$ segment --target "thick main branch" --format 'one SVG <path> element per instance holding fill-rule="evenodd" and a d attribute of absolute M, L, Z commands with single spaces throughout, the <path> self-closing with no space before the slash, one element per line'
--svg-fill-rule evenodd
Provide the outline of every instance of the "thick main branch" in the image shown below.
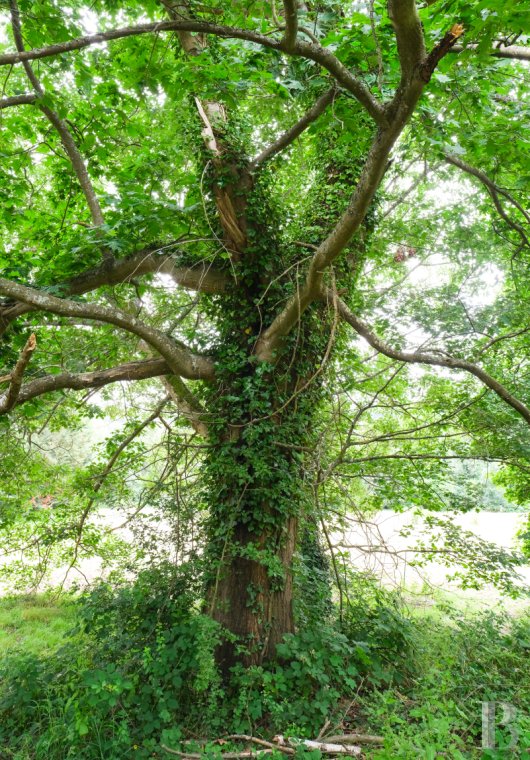
<path fill-rule="evenodd" d="M 209 358 L 194 353 L 178 344 L 162 332 L 147 325 L 138 319 L 118 309 L 61 299 L 43 292 L 0 278 L 0 294 L 15 298 L 39 310 L 64 316 L 85 318 L 114 325 L 141 338 L 161 355 L 166 361 L 173 373 L 192 379 L 212 379 L 214 375 L 214 364 Z"/>
<path fill-rule="evenodd" d="M 78 373 L 65 372 L 55 375 L 49 375 L 29 381 L 22 385 L 15 402 L 11 407 L 16 406 L 37 397 L 60 390 L 76 390 L 97 389 L 116 382 L 138 381 L 163 376 L 172 372 L 165 359 L 156 359 L 126 363 L 109 369 Z M 8 409 L 3 408 L 0 402 L 0 413 L 5 413 Z"/>
<path fill-rule="evenodd" d="M 178 254 L 164 253 L 162 248 L 169 248 L 179 243 L 158 246 L 144 249 L 123 259 L 106 261 L 97 267 L 89 270 L 65 282 L 57 283 L 56 287 L 65 297 L 82 295 L 104 286 L 123 284 L 143 275 L 163 273 L 169 275 L 179 285 L 185 288 L 212 294 L 225 292 L 228 281 L 228 277 L 207 262 L 203 261 L 187 266 L 180 265 Z M 18 317 L 35 309 L 30 304 L 23 302 L 14 302 L 0 307 L 0 337 L 5 333 L 9 325 Z"/>

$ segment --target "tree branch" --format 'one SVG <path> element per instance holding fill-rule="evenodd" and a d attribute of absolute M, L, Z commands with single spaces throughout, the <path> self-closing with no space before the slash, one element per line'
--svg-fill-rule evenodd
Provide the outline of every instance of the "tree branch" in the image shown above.
<path fill-rule="evenodd" d="M 78 558 L 85 525 L 96 499 L 96 495 L 101 489 L 105 480 L 112 471 L 116 462 L 128 445 L 134 441 L 143 431 L 150 424 L 157 419 L 170 398 L 166 397 L 157 405 L 154 411 L 129 434 L 120 444 L 111 456 L 103 470 L 96 478 L 93 489 L 93 493 L 81 514 L 76 529 L 77 534 L 72 558 L 66 571 L 60 588 L 63 588 L 70 572 L 74 567 Z"/>
<path fill-rule="evenodd" d="M 162 253 L 163 249 L 179 245 L 177 240 L 175 243 L 143 249 L 123 259 L 107 260 L 99 266 L 89 270 L 63 283 L 59 283 L 56 287 L 64 296 L 79 296 L 103 286 L 121 284 L 146 274 L 163 273 L 170 275 L 177 284 L 185 288 L 213 294 L 223 293 L 227 286 L 229 278 L 208 263 L 201 261 L 189 266 L 179 266 L 178 254 Z M 0 307 L 0 337 L 5 333 L 10 323 L 23 314 L 35 309 L 29 304 L 16 302 Z"/>
<path fill-rule="evenodd" d="M 379 126 L 357 184 L 347 208 L 329 235 L 318 247 L 309 265 L 305 280 L 271 324 L 262 334 L 256 344 L 255 353 L 260 361 L 274 361 L 276 351 L 283 339 L 299 320 L 310 303 L 319 298 L 324 272 L 340 254 L 360 227 L 383 177 L 391 150 L 413 112 L 427 82 L 421 71 L 421 64 L 426 60 L 422 29 L 413 0 L 390 0 L 389 7 L 395 28 L 402 69 L 402 81 L 393 99 L 384 109 L 385 117 L 383 126 Z"/>
<path fill-rule="evenodd" d="M 19 105 L 28 104 L 34 104 L 37 99 L 37 94 L 23 94 L 5 98 L 0 100 L 0 110 L 10 107 Z"/>
<path fill-rule="evenodd" d="M 458 38 L 460 38 L 464 32 L 464 27 L 459 24 L 454 24 L 450 31 L 445 34 L 438 44 L 434 47 L 420 67 L 421 78 L 428 83 L 434 71 L 439 62 L 454 46 Z"/>
<path fill-rule="evenodd" d="M 115 325 L 141 338 L 159 353 L 166 361 L 173 373 L 192 379 L 212 379 L 214 375 L 214 364 L 210 359 L 192 352 L 188 349 L 179 345 L 163 333 L 147 325 L 136 318 L 118 309 L 57 298 L 46 293 L 0 278 L 0 293 L 20 300 L 39 310 L 66 316 L 80 317 Z"/>
<path fill-rule="evenodd" d="M 204 438 L 208 438 L 209 433 L 207 425 L 205 421 L 206 414 L 205 410 L 180 377 L 173 375 L 162 377 L 162 382 L 168 392 L 171 399 L 182 413 L 188 420 L 196 432 Z"/>
<path fill-rule="evenodd" d="M 317 99 L 313 106 L 289 129 L 273 143 L 261 152 L 251 165 L 251 170 L 262 164 L 276 155 L 287 147 L 320 116 L 333 101 L 337 92 L 336 88 L 332 88 Z"/>
<path fill-rule="evenodd" d="M 34 398 L 56 391 L 69 389 L 74 390 L 96 389 L 115 382 L 126 382 L 143 380 L 170 374 L 171 370 L 165 360 L 157 358 L 144 361 L 131 362 L 108 369 L 82 373 L 71 373 L 67 372 L 54 375 L 48 375 L 44 377 L 32 380 L 22 385 L 15 402 L 14 406 L 19 405 Z M 4 408 L 0 401 L 0 414 L 10 410 Z"/>
<path fill-rule="evenodd" d="M 7 392 L 0 400 L 0 415 L 7 413 L 17 404 L 17 400 L 19 399 L 23 376 L 32 355 L 36 347 L 36 338 L 35 334 L 31 334 L 21 353 L 13 371 L 10 376 L 10 385 Z"/>
<path fill-rule="evenodd" d="M 313 60 L 329 71 L 339 84 L 354 95 L 377 123 L 384 123 L 384 110 L 366 86 L 359 80 L 329 51 L 319 45 L 298 40 L 292 50 L 287 50 L 283 42 L 264 34 L 248 30 L 189 19 L 179 19 L 126 27 L 107 31 L 32 50 L 0 55 L 0 65 L 10 65 L 22 62 L 50 57 L 109 41 L 138 35 L 168 31 L 185 31 L 227 38 L 247 40 L 268 48 Z"/>
<path fill-rule="evenodd" d="M 284 9 L 285 27 L 282 43 L 285 49 L 289 51 L 294 49 L 296 43 L 298 27 L 297 0 L 283 0 Z"/>
<path fill-rule="evenodd" d="M 494 337 L 487 341 L 487 343 L 480 348 L 478 352 L 481 355 L 491 348 L 492 346 L 497 344 L 502 341 L 511 339 L 530 332 L 530 326 L 528 326 L 512 332 L 499 335 Z"/>
<path fill-rule="evenodd" d="M 525 218 L 526 222 L 530 224 L 530 215 L 511 194 L 497 185 L 481 170 L 468 164 L 453 154 L 445 153 L 444 156 L 446 162 L 460 169 L 466 173 L 478 179 L 487 189 L 499 214 L 509 226 L 518 233 L 522 241 L 526 246 L 530 247 L 530 242 L 524 229 L 519 223 L 511 219 L 505 210 L 500 200 L 499 195 L 501 195 L 513 205 Z"/>
<path fill-rule="evenodd" d="M 395 349 L 389 346 L 370 329 L 368 325 L 355 315 L 341 299 L 337 299 L 330 291 L 324 291 L 324 298 L 328 301 L 336 299 L 339 315 L 355 329 L 374 349 L 390 358 L 409 363 L 417 363 L 444 367 L 462 370 L 475 376 L 485 385 L 492 390 L 530 424 L 530 409 L 523 403 L 515 397 L 497 380 L 489 375 L 485 370 L 470 362 L 449 356 L 435 355 L 420 351 L 408 352 Z"/>
<path fill-rule="evenodd" d="M 489 53 L 492 57 L 503 58 L 517 60 L 530 61 L 530 47 L 518 46 L 512 45 L 514 46 L 500 46 L 502 47 L 492 49 Z M 464 46 L 454 46 L 451 52 L 458 53 L 464 52 L 467 50 L 476 50 L 479 45 L 472 44 Z"/>
<path fill-rule="evenodd" d="M 41 101 L 45 93 L 28 60 L 26 58 L 22 62 L 28 78 L 32 85 L 38 98 L 37 105 L 57 131 L 59 135 L 64 148 L 70 160 L 88 205 L 94 226 L 98 227 L 104 224 L 104 217 L 82 156 L 64 120 L 60 118 L 58 114 Z M 20 20 L 20 15 L 16 0 L 10 0 L 11 15 L 14 40 L 19 54 L 25 53 Z M 106 258 L 111 258 L 107 251 Z"/>
<path fill-rule="evenodd" d="M 402 76 L 402 86 L 411 81 L 415 74 L 420 64 L 426 57 L 426 52 L 421 24 L 417 11 L 415 0 L 388 0 L 388 14 L 393 26 L 397 44 Z"/>
<path fill-rule="evenodd" d="M 271 324 L 261 335 L 256 345 L 256 356 L 262 361 L 273 361 L 276 349 L 280 346 L 281 342 L 299 320 L 310 303 L 319 297 L 324 272 L 340 254 L 360 227 L 383 176 L 390 152 L 413 108 L 413 106 L 400 109 L 394 122 L 387 128 L 378 130 L 356 187 L 346 210 L 326 239 L 319 245 L 309 265 L 305 280 Z"/>

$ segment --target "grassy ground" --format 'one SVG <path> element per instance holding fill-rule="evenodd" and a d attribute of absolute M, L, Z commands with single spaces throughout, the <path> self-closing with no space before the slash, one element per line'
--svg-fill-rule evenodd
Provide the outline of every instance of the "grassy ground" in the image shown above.
<path fill-rule="evenodd" d="M 389 683 L 383 682 L 359 691 L 356 701 L 344 700 L 346 710 L 340 732 L 360 731 L 384 736 L 384 746 L 365 749 L 362 756 L 368 760 L 530 760 L 530 615 L 513 616 L 447 607 L 445 595 L 440 593 L 435 605 L 411 609 L 406 659 Z M 108 642 L 120 632 L 110 618 L 105 618 L 99 643 L 98 670 L 94 672 L 92 643 L 85 651 L 82 640 L 72 642 L 71 654 L 56 665 L 55 657 L 40 657 L 54 652 L 75 623 L 76 608 L 67 596 L 58 601 L 49 595 L 0 598 L 0 660 L 7 664 L 4 694 L 0 688 L 0 711 L 8 722 L 0 727 L 0 757 L 12 760 L 65 760 L 69 758 L 120 760 L 125 757 L 160 757 L 157 741 L 140 739 L 149 727 L 151 679 L 141 678 L 125 711 L 115 715 L 121 704 L 112 700 L 114 692 L 127 696 L 133 687 L 130 667 L 122 676 L 124 647 L 108 648 Z M 387 616 L 384 609 L 377 614 L 370 636 L 393 652 L 404 622 Z M 140 658 L 137 666 L 147 668 L 153 679 L 159 670 L 180 672 L 181 661 L 166 660 L 164 640 L 157 639 L 157 658 L 151 663 Z M 496 703 L 493 744 L 485 746 L 482 730 L 482 704 Z M 155 678 L 154 719 L 164 714 L 162 702 L 175 691 L 173 682 L 160 686 Z M 510 726 L 501 726 L 502 704 L 510 704 L 514 717 Z M 141 622 L 145 617 L 141 604 L 138 610 L 120 607 L 123 614 Z M 39 656 L 40 663 L 47 659 L 51 669 L 35 664 L 35 656 L 26 661 L 24 654 Z M 187 734 L 187 725 L 180 726 L 177 709 L 174 728 Z M 261 701 L 258 691 L 248 692 L 247 699 Z M 53 668 L 57 668 L 64 683 L 55 680 Z M 274 730 L 256 728 L 270 738 Z M 308 710 L 313 710 L 310 688 Z M 313 648 L 308 663 L 316 660 Z M 159 739 L 162 727 L 152 734 Z M 297 687 L 305 687 L 304 681 L 296 681 Z M 276 707 L 286 709 L 281 700 Z"/>
<path fill-rule="evenodd" d="M 0 598 L 0 658 L 15 649 L 21 649 L 28 653 L 42 654 L 52 650 L 60 644 L 66 632 L 73 626 L 74 616 L 73 606 L 65 596 L 59 601 L 51 596 L 46 594 L 26 596 L 17 596 Z"/>

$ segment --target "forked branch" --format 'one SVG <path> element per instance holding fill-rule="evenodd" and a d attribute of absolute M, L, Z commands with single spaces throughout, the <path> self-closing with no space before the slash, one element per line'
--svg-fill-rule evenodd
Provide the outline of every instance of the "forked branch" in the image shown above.
<path fill-rule="evenodd" d="M 426 84 L 421 67 L 424 62 L 428 61 L 423 40 L 423 33 L 414 0 L 390 0 L 389 10 L 395 29 L 402 70 L 401 83 L 393 100 L 385 107 L 385 123 L 378 128 L 357 184 L 345 211 L 327 238 L 320 244 L 311 260 L 304 280 L 282 310 L 262 334 L 257 342 L 255 351 L 259 361 L 275 361 L 276 352 L 283 339 L 297 323 L 308 306 L 320 297 L 324 273 L 341 253 L 361 226 L 383 177 L 391 151 L 413 112 Z"/>
<path fill-rule="evenodd" d="M 419 351 L 408 352 L 392 348 L 373 332 L 367 324 L 353 313 L 341 299 L 337 299 L 339 315 L 354 328 L 356 332 L 368 342 L 374 349 L 390 358 L 405 362 L 445 367 L 452 369 L 462 370 L 477 377 L 482 383 L 490 389 L 530 424 L 530 409 L 522 402 L 510 393 L 505 386 L 480 367 L 468 361 L 460 359 L 444 354 L 436 354 Z M 323 296 L 328 301 L 334 298 L 331 292 L 325 291 Z"/>
<path fill-rule="evenodd" d="M 251 41 L 268 48 L 307 58 L 318 63 L 330 73 L 340 85 L 353 94 L 377 123 L 384 123 L 384 109 L 363 82 L 355 77 L 338 59 L 333 53 L 317 44 L 298 40 L 292 50 L 288 50 L 282 40 L 278 40 L 268 35 L 249 30 L 190 19 L 171 20 L 131 26 L 90 35 L 32 50 L 0 55 L 0 66 L 51 57 L 112 40 L 145 34 L 178 31 L 195 32 L 199 34 Z"/>

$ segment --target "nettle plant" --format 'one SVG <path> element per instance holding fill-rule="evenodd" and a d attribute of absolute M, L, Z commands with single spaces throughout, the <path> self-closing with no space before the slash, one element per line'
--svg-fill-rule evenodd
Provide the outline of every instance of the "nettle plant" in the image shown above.
<path fill-rule="evenodd" d="M 15 536 L 28 498 L 16 450 L 26 457 L 33 437 L 110 411 L 94 390 L 127 383 L 128 417 L 123 433 L 110 436 L 102 463 L 62 472 L 61 489 L 71 511 L 54 534 L 47 523 L 28 544 L 38 549 L 69 540 L 71 568 L 100 540 L 84 540 L 94 511 L 127 495 L 126 472 L 152 467 L 154 485 L 143 502 L 200 513 L 205 606 L 210 616 L 246 643 L 245 663 L 256 664 L 273 656 L 280 639 L 295 629 L 293 566 L 301 540 L 311 543 L 320 530 L 329 541 L 329 524 L 353 502 L 361 508 L 426 504 L 437 509 L 435 482 L 453 457 L 497 461 L 511 483 L 528 480 L 528 381 L 526 372 L 528 279 L 528 153 L 513 137 L 529 113 L 526 99 L 529 19 L 516 2 L 282 2 L 90 2 L 10 2 L 1 3 L 3 88 L 1 100 L 2 158 L 0 318 L 3 446 L 3 531 Z M 141 435 L 158 424 L 170 469 L 159 469 Z M 500 283 L 492 299 L 476 297 L 493 271 Z M 226 665 L 241 651 L 231 643 L 218 651 Z M 425 273 L 433 262 L 440 276 L 413 278 L 418 267 Z M 53 491 L 54 482 L 44 484 L 32 459 L 34 483 Z M 340 587 L 340 558 L 333 557 L 335 580 Z"/>

